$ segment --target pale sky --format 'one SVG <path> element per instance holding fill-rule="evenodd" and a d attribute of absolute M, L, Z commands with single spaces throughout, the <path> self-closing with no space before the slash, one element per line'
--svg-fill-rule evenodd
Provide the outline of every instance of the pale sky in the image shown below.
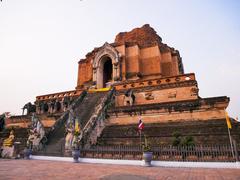
<path fill-rule="evenodd" d="M 150 24 L 162 39 L 164 43 L 179 50 L 184 64 L 185 73 L 194 72 L 198 82 L 200 97 L 230 96 L 230 104 L 227 110 L 232 117 L 239 116 L 240 108 L 240 87 L 239 83 L 240 73 L 240 1 L 236 0 L 133 0 L 35 0 L 1 0 L 0 5 L 0 108 L 0 113 L 8 111 L 15 115 L 20 114 L 24 104 L 30 101 L 34 103 L 36 95 L 40 95 L 70 90 L 76 88 L 77 78 L 78 61 L 96 47 L 102 46 L 106 41 L 110 43 L 114 41 L 115 35 L 120 32 L 127 31 L 145 24 Z"/>

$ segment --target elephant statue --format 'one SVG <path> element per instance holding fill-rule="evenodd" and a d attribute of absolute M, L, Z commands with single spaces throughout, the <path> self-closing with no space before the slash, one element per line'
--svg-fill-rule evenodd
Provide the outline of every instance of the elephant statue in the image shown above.
<path fill-rule="evenodd" d="M 70 99 L 67 95 L 65 98 L 64 96 L 63 103 L 63 110 L 66 111 L 69 106 L 71 102 L 70 103 Z"/>
<path fill-rule="evenodd" d="M 55 112 L 57 112 L 61 110 L 61 103 L 57 100 L 54 105 Z"/>
<path fill-rule="evenodd" d="M 36 106 L 30 102 L 27 103 L 27 105 L 26 103 L 22 109 L 23 109 L 22 115 L 24 115 L 25 108 L 27 111 L 27 115 L 29 115 L 31 113 L 36 112 Z"/>
<path fill-rule="evenodd" d="M 55 109 L 54 107 L 55 107 L 56 100 L 53 100 L 49 102 L 50 113 L 54 113 Z"/>
<path fill-rule="evenodd" d="M 125 94 L 124 99 L 124 105 L 128 105 L 132 106 L 134 104 L 135 100 L 135 95 L 133 94 L 133 90 L 129 89 L 128 89 Z"/>

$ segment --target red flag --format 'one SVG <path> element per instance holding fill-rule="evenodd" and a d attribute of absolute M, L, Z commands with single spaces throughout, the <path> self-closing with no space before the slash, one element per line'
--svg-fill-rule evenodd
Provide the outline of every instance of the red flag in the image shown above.
<path fill-rule="evenodd" d="M 139 120 L 138 127 L 139 130 L 143 130 L 144 126 L 143 122 L 140 118 Z"/>

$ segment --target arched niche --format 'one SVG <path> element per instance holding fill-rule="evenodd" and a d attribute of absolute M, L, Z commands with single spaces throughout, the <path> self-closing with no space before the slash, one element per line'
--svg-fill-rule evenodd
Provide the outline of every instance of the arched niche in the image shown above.
<path fill-rule="evenodd" d="M 93 80 L 96 84 L 96 85 L 97 88 L 101 88 L 106 87 L 106 82 L 110 82 L 113 83 L 119 80 L 120 80 L 120 71 L 119 54 L 116 49 L 107 43 L 106 42 L 98 52 L 95 57 L 93 61 Z M 110 74 L 111 72 L 111 78 L 109 78 Z"/>

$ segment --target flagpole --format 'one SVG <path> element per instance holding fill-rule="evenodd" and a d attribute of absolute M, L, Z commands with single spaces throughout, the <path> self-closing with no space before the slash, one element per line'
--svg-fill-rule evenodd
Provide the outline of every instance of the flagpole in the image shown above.
<path fill-rule="evenodd" d="M 229 128 L 226 129 L 228 129 L 228 133 L 230 142 L 231 149 L 233 158 L 234 158 L 234 154 L 233 149 L 232 140 Z"/>
<path fill-rule="evenodd" d="M 140 149 L 142 148 L 142 144 L 141 141 L 142 143 L 141 136 L 141 130 L 139 130 L 140 132 Z"/>
<path fill-rule="evenodd" d="M 233 147 L 232 140 L 229 127 L 228 128 L 228 123 L 227 126 L 229 138 L 231 148 L 233 159 L 235 156 L 234 157 Z M 226 124 L 227 122 L 227 118 L 230 118 L 226 116 L 228 116 L 227 112 L 226 114 L 226 110 L 224 107 L 224 111 L 226 118 Z"/>

